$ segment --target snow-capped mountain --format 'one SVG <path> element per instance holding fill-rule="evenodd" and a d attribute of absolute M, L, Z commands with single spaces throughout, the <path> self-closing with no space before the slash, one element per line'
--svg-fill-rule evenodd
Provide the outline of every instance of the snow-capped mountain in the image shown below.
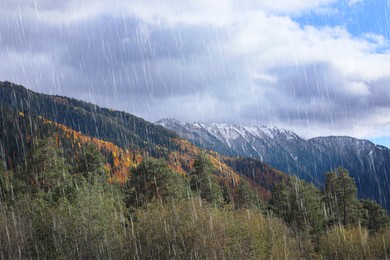
<path fill-rule="evenodd" d="M 222 154 L 259 158 L 263 161 L 285 172 L 299 176 L 318 185 L 324 184 L 324 173 L 338 166 L 342 166 L 347 169 L 356 180 L 360 197 L 375 199 L 388 209 L 390 209 L 390 201 L 385 200 L 390 197 L 390 149 L 382 146 L 376 145 L 369 141 L 344 136 L 319 137 L 306 140 L 291 131 L 274 127 L 256 126 L 249 127 L 240 125 L 209 123 L 185 123 L 172 119 L 163 119 L 156 123 L 177 133 L 197 145 L 207 149 L 214 150 Z"/>

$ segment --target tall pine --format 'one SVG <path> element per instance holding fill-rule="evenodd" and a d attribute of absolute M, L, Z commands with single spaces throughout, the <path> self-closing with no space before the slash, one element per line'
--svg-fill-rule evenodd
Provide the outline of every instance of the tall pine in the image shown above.
<path fill-rule="evenodd" d="M 356 185 L 354 179 L 350 176 L 348 171 L 342 167 L 338 167 L 338 168 L 326 174 L 325 189 L 324 191 L 325 195 L 325 199 L 328 216 L 328 222 L 330 225 L 337 224 L 341 224 L 345 226 L 352 225 L 356 225 L 360 223 L 362 216 L 362 209 L 361 205 L 358 200 L 356 195 L 357 191 Z"/>
<path fill-rule="evenodd" d="M 197 194 L 201 198 L 212 204 L 220 204 L 223 200 L 222 190 L 220 186 L 217 182 L 212 174 L 215 170 L 215 169 L 207 155 L 203 153 L 200 153 L 195 160 L 193 166 L 193 171 L 191 175 L 190 183 L 191 187 Z"/>

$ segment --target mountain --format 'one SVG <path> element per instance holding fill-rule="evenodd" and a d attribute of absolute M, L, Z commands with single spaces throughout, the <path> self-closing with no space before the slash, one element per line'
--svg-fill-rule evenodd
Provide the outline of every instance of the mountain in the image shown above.
<path fill-rule="evenodd" d="M 195 157 L 202 152 L 200 148 L 181 138 L 172 131 L 127 113 L 100 107 L 96 105 L 67 97 L 47 95 L 34 92 L 22 86 L 7 82 L 0 82 L 0 160 L 4 161 L 9 169 L 15 170 L 19 167 L 28 167 L 26 160 L 30 150 L 34 148 L 38 140 L 55 135 L 64 148 L 70 164 L 74 161 L 74 155 L 82 152 L 82 147 L 93 143 L 107 159 L 106 167 L 109 171 L 113 181 L 124 182 L 129 178 L 129 169 L 139 164 L 145 156 L 150 156 L 164 159 L 174 170 L 184 175 L 191 172 Z M 254 188 L 260 192 L 263 198 L 268 199 L 275 184 L 289 176 L 255 159 L 249 159 L 243 162 L 238 159 L 223 157 L 214 152 L 209 152 L 210 158 L 216 169 L 215 175 L 223 182 L 236 185 L 240 179 L 244 179 L 251 183 Z M 240 163 L 246 166 L 237 167 Z M 234 165 L 227 164 L 234 161 Z"/>
<path fill-rule="evenodd" d="M 310 258 L 328 250 L 329 246 L 321 244 L 335 229 L 345 233 L 342 224 L 357 234 L 357 242 L 361 232 L 376 231 L 388 226 L 388 217 L 385 210 L 372 201 L 357 201 L 355 187 L 349 176 L 333 179 L 337 191 L 342 185 L 351 188 L 334 196 L 326 196 L 317 188 L 272 167 L 254 156 L 260 152 L 251 142 L 262 137 L 265 145 L 263 158 L 272 142 L 279 140 L 278 147 L 271 149 L 275 158 L 280 150 L 285 153 L 313 149 L 320 151 L 333 149 L 343 158 L 358 150 L 371 155 L 375 167 L 376 153 L 365 151 L 366 143 L 346 138 L 342 144 L 351 148 L 341 153 L 337 149 L 339 140 L 320 139 L 300 150 L 294 146 L 307 141 L 288 131 L 277 129 L 257 128 L 229 125 L 196 125 L 198 138 L 206 133 L 207 142 L 219 140 L 215 148 L 227 151 L 231 156 L 221 155 L 215 151 L 206 151 L 171 131 L 124 112 L 114 111 L 69 98 L 39 94 L 10 83 L 0 84 L 0 188 L 0 245 L 0 258 L 124 258 L 162 258 L 195 258 L 210 245 L 216 245 L 204 259 L 215 257 L 216 250 L 222 247 L 220 258 L 239 258 L 245 251 L 251 257 L 255 251 L 262 254 L 258 258 L 273 258 L 268 248 L 264 254 L 264 245 L 277 245 L 276 252 L 285 252 L 278 258 L 287 256 L 286 245 L 297 249 L 296 257 L 288 251 L 289 258 Z M 390 230 L 386 229 L 365 244 L 378 244 Z M 251 152 L 253 157 L 232 156 L 239 153 L 232 148 L 241 148 L 240 153 Z M 168 119 L 166 125 L 180 124 L 186 130 L 185 124 Z M 378 253 L 378 258 L 384 258 L 387 248 Z M 237 255 L 229 255 L 232 247 L 237 249 Z M 336 233 L 329 241 L 336 241 L 340 234 Z M 304 250 L 299 250 L 298 243 L 307 245 Z M 168 246 L 162 250 L 161 244 L 169 240 Z M 285 240 L 298 236 L 299 241 Z M 333 159 L 324 155 L 323 161 Z M 297 155 L 294 160 L 299 162 L 301 158 Z M 275 233 L 280 238 L 276 244 Z M 349 203 L 337 203 L 346 199 Z M 237 240 L 242 242 L 237 248 Z"/>
<path fill-rule="evenodd" d="M 122 147 L 139 148 L 150 148 L 152 153 L 154 145 L 169 145 L 170 139 L 179 137 L 175 133 L 153 124 L 131 114 L 100 107 L 96 105 L 67 97 L 42 94 L 34 92 L 20 85 L 17 85 L 10 82 L 0 82 L 0 104 L 25 113 L 42 116 L 53 121 L 67 126 L 86 135 L 112 142 Z"/>
<path fill-rule="evenodd" d="M 156 124 L 171 130 L 195 144 L 206 149 L 214 150 L 219 153 L 229 155 L 258 158 L 262 161 L 284 172 L 297 175 L 301 178 L 321 186 L 324 182 L 324 173 L 329 171 L 339 166 L 346 168 L 355 179 L 358 187 L 358 195 L 363 198 L 372 198 L 390 211 L 390 149 L 371 142 L 350 137 L 336 136 L 312 138 L 307 140 L 290 131 L 274 127 L 258 126 L 248 127 L 240 125 L 209 123 L 183 123 L 173 119 L 164 119 L 157 122 Z"/>

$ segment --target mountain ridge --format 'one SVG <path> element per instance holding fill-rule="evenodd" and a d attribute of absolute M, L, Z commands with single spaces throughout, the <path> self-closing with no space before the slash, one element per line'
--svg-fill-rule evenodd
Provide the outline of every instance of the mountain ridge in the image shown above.
<path fill-rule="evenodd" d="M 0 160 L 5 161 L 8 168 L 15 170 L 17 166 L 25 165 L 25 159 L 29 150 L 33 149 L 35 144 L 34 140 L 48 138 L 53 134 L 60 137 L 66 145 L 69 153 L 74 155 L 77 151 L 77 146 L 81 146 L 94 143 L 103 154 L 107 157 L 109 162 L 106 167 L 113 180 L 122 183 L 128 179 L 131 168 L 138 164 L 144 157 L 152 157 L 164 159 L 170 167 L 180 174 L 191 174 L 193 161 L 203 150 L 180 138 L 176 133 L 125 112 L 111 110 L 83 101 L 61 96 L 53 96 L 34 92 L 22 86 L 7 82 L 0 82 Z M 216 153 L 209 152 L 210 158 L 216 169 L 215 175 L 223 182 L 237 184 L 241 178 L 251 182 L 255 189 L 259 190 L 263 198 L 269 199 L 271 192 L 270 188 L 280 180 L 289 176 L 261 163 L 263 170 L 256 173 L 263 176 L 252 176 L 246 173 L 252 169 L 240 167 L 234 170 L 225 163 L 223 158 Z M 272 183 L 267 183 L 268 179 L 277 181 Z M 251 162 L 254 166 L 256 161 Z"/>
<path fill-rule="evenodd" d="M 5 82 L 0 82 L 0 104 L 9 106 L 20 111 L 28 111 L 72 128 L 73 130 L 78 131 L 93 137 L 113 142 L 120 146 L 134 148 L 152 146 L 155 144 L 168 144 L 170 138 L 178 138 L 176 134 L 159 126 L 157 126 L 143 119 L 125 112 L 100 107 L 91 103 L 63 96 L 42 94 L 38 93 L 19 85 L 7 81 Z M 109 125 L 113 129 L 108 129 L 105 125 Z"/>
<path fill-rule="evenodd" d="M 164 119 L 155 123 L 173 131 L 192 142 L 206 149 L 212 149 L 221 154 L 256 158 L 284 172 L 296 175 L 319 186 L 324 185 L 324 173 L 332 170 L 339 166 L 345 167 L 355 179 L 358 187 L 360 197 L 374 199 L 389 210 L 390 206 L 390 192 L 388 182 L 390 171 L 390 149 L 383 146 L 377 145 L 368 140 L 364 140 L 346 136 L 339 136 L 317 137 L 305 139 L 291 131 L 275 127 L 257 126 L 248 127 L 235 124 L 201 123 L 183 123 L 177 120 Z"/>

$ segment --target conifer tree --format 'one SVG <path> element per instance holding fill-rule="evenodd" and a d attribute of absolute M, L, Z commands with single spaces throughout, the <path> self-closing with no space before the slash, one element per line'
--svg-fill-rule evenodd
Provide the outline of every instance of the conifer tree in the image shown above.
<path fill-rule="evenodd" d="M 210 203 L 214 204 L 218 204 L 222 203 L 223 199 L 222 190 L 220 186 L 216 181 L 214 176 L 211 175 L 215 170 L 210 160 L 206 154 L 200 153 L 195 160 L 193 166 L 194 169 L 191 175 L 191 182 L 190 180 L 191 187 L 200 197 Z"/>
<path fill-rule="evenodd" d="M 363 223 L 363 224 L 367 229 L 371 231 L 376 232 L 388 226 L 389 222 L 389 217 L 385 209 L 382 208 L 379 204 L 372 200 L 362 200 L 361 203 L 364 210 Z"/>
<path fill-rule="evenodd" d="M 184 178 L 170 168 L 165 161 L 151 158 L 145 158 L 141 164 L 131 171 L 132 175 L 125 186 L 126 198 L 126 204 L 129 206 L 136 206 L 134 207 L 142 206 L 151 201 L 156 199 L 166 201 L 177 198 L 183 198 L 186 193 L 186 188 Z"/>
<path fill-rule="evenodd" d="M 100 176 L 104 175 L 104 163 L 106 160 L 96 146 L 97 145 L 90 144 L 85 146 L 84 146 L 80 154 L 79 153 L 76 159 L 76 169 L 75 169 L 78 174 L 81 174 L 88 179 L 89 178 L 93 176 Z"/>
<path fill-rule="evenodd" d="M 30 187 L 30 192 L 35 193 L 41 191 L 46 192 L 55 192 L 57 199 L 61 194 L 65 194 L 65 184 L 71 185 L 70 167 L 66 162 L 63 156 L 63 151 L 58 142 L 58 139 L 54 137 L 50 137 L 39 141 L 37 147 L 30 152 L 27 161 L 27 182 Z"/>
<path fill-rule="evenodd" d="M 270 203 L 272 208 L 276 215 L 282 218 L 285 222 L 291 226 L 296 233 L 300 233 L 304 232 L 308 235 L 313 235 L 318 236 L 323 228 L 324 224 L 324 219 L 323 204 L 321 199 L 321 195 L 319 190 L 311 184 L 306 183 L 293 176 L 289 184 L 283 183 L 277 185 L 273 193 Z"/>
<path fill-rule="evenodd" d="M 350 176 L 348 171 L 343 168 L 339 167 L 331 172 L 326 174 L 325 189 L 325 198 L 328 214 L 329 225 L 336 224 L 341 224 L 345 226 L 350 225 L 357 225 L 361 220 L 363 211 L 361 205 L 358 200 L 356 195 L 357 191 L 356 185 L 354 179 Z"/>
<path fill-rule="evenodd" d="M 236 196 L 235 203 L 236 208 L 260 208 L 260 201 L 257 194 L 256 193 L 251 187 L 249 183 L 243 179 L 241 179 L 237 186 L 237 192 Z"/>
<path fill-rule="evenodd" d="M 6 171 L 5 167 L 2 161 L 0 159 L 0 205 L 4 202 L 9 199 L 9 196 L 12 192 L 12 186 L 11 179 L 12 177 L 9 171 Z"/>

